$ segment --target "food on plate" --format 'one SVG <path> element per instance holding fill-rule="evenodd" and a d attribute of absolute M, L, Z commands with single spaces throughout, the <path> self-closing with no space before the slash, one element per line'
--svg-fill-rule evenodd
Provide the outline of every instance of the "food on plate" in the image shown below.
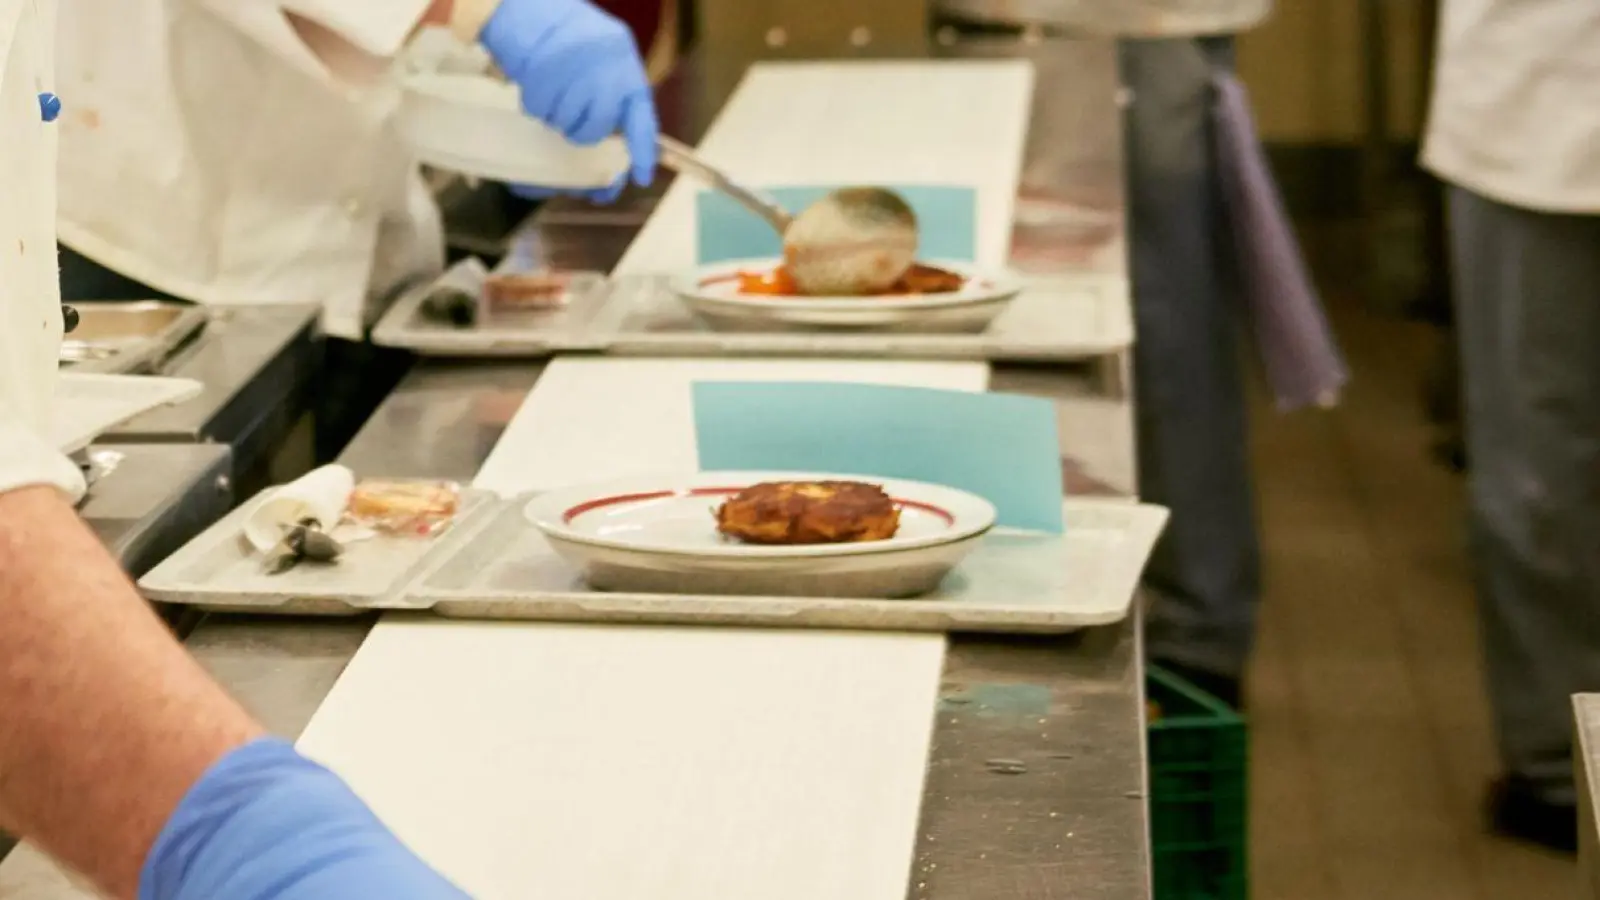
<path fill-rule="evenodd" d="M 776 545 L 844 543 L 883 540 L 893 537 L 899 528 L 900 510 L 891 497 L 878 485 L 849 481 L 821 481 L 813 482 L 764 482 L 742 489 L 714 510 L 719 533 L 746 543 Z"/>
<path fill-rule="evenodd" d="M 957 273 L 929 265 L 916 263 L 888 290 L 875 296 L 953 293 L 962 289 L 968 279 Z M 740 272 L 737 276 L 739 293 L 770 296 L 801 296 L 797 283 L 786 267 L 781 265 L 771 270 L 760 272 Z"/>
<path fill-rule="evenodd" d="M 346 513 L 353 522 L 386 532 L 428 535 L 441 530 L 454 519 L 460 504 L 460 489 L 455 485 L 447 482 L 383 480 L 366 480 L 356 485 L 351 494 Z"/>

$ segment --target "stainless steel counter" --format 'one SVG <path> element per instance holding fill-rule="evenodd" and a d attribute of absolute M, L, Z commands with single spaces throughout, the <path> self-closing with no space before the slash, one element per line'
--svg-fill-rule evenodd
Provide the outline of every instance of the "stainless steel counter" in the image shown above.
<path fill-rule="evenodd" d="M 204 331 L 165 365 L 160 374 L 194 379 L 203 385 L 200 395 L 179 405 L 153 410 L 104 435 L 103 443 L 220 443 L 232 448 L 235 475 L 257 467 L 281 443 L 305 409 L 307 393 L 321 364 L 317 339 L 317 307 L 305 305 L 215 307 Z"/>
<path fill-rule="evenodd" d="M 1141 653 L 1137 616 L 1118 625 L 1053 639 L 955 635 L 951 637 L 924 797 L 911 894 L 915 898 L 1149 898 L 1150 891 Z M 1088 229 L 1069 224 L 1016 226 L 1017 255 L 1070 270 L 1123 274 L 1121 159 L 1113 47 L 1097 40 L 1014 49 L 1047 54 L 1048 83 L 1041 83 L 1034 125 L 1053 115 L 1052 139 L 1029 141 L 1023 191 L 1031 203 L 1092 207 L 1111 225 Z M 420 364 L 387 400 L 342 458 L 362 475 L 472 477 L 543 368 L 530 362 L 475 365 Z M 372 620 L 293 620 L 211 615 L 187 641 L 195 656 L 268 727 L 286 736 L 299 735 L 371 629 Z M 1006 366 L 993 372 L 992 388 L 1051 396 L 1058 404 L 1068 482 L 1079 490 L 1131 493 L 1133 484 L 1132 412 L 1126 397 L 1086 370 Z M 554 260 L 581 268 L 610 268 L 660 196 L 660 186 L 599 212 L 574 203 L 550 204 L 531 225 Z M 687 139 L 696 138 L 747 67 L 743 61 L 700 58 L 663 88 L 661 108 L 666 130 Z M 79 896 L 30 850 L 0 864 L 0 898 L 57 898 Z M 999 55 L 1003 48 L 989 45 L 936 48 L 943 55 Z M 994 759 L 1021 760 L 1023 771 L 995 772 Z"/>
<path fill-rule="evenodd" d="M 90 454 L 114 467 L 96 480 L 79 512 L 132 576 L 140 576 L 226 513 L 232 507 L 231 454 L 227 446 L 194 444 L 148 445 L 97 445 Z"/>
<path fill-rule="evenodd" d="M 1148 896 L 1148 825 L 1144 776 L 1141 665 L 1135 620 L 1065 638 L 1039 639 L 956 635 L 951 639 L 925 792 L 915 877 L 916 897 L 1144 898 Z M 506 364 L 463 368 L 424 366 L 412 374 L 382 407 L 341 459 L 363 474 L 471 478 L 540 373 L 537 366 Z M 210 615 L 188 640 L 195 657 L 271 728 L 285 735 L 299 735 L 364 639 L 374 621 L 287 620 Z M 1066 419 L 1064 430 L 1091 434 L 1116 418 L 1120 403 L 1096 397 L 1083 378 L 1056 378 L 1031 370 L 1003 370 L 995 374 L 996 389 L 1022 389 L 1065 398 L 1084 414 Z M 1020 775 L 996 774 L 988 760 L 1023 759 L 1027 771 Z M 6 897 L 6 870 L 0 866 L 0 897 Z"/>

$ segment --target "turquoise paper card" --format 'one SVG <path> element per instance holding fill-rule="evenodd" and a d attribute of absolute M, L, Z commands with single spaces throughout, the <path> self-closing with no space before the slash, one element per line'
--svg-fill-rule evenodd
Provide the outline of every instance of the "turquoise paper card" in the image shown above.
<path fill-rule="evenodd" d="M 968 490 L 996 504 L 999 525 L 1055 533 L 1062 531 L 1062 475 L 1054 404 L 1046 399 L 1017 395 L 847 383 L 803 382 L 702 382 L 692 385 L 699 463 L 701 470 L 815 471 L 923 481 Z"/>
<path fill-rule="evenodd" d="M 927 185 L 892 185 L 910 204 L 918 217 L 920 240 L 918 258 L 973 262 L 976 254 L 976 191 L 970 187 Z M 767 224 L 721 193 L 702 190 L 697 196 L 697 232 L 698 264 L 705 265 L 731 260 L 780 256 L 782 251 L 780 239 Z M 826 194 L 834 186 L 767 187 L 762 189 L 789 211 L 798 211 Z"/>

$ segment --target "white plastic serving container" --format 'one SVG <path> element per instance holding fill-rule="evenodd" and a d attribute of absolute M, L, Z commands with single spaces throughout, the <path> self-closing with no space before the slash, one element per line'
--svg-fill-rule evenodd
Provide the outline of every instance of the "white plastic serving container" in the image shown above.
<path fill-rule="evenodd" d="M 431 166 L 483 179 L 570 189 L 601 188 L 611 185 L 627 170 L 629 159 L 623 140 L 613 137 L 589 148 L 573 144 L 552 128 L 522 113 L 518 88 L 498 75 L 483 50 L 458 43 L 446 30 L 429 29 L 422 32 L 400 60 L 402 98 L 398 121 L 401 132 L 421 162 Z"/>

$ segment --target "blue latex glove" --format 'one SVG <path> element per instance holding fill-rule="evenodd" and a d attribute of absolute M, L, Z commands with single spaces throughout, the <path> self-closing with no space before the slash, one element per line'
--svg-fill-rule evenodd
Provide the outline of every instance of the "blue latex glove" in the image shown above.
<path fill-rule="evenodd" d="M 579 145 L 591 145 L 620 132 L 630 153 L 630 180 L 644 187 L 652 181 L 657 163 L 658 121 L 647 73 L 631 32 L 625 24 L 585 0 L 503 0 L 480 34 L 480 40 L 505 75 L 519 86 L 523 109 Z M 626 184 L 627 178 L 603 190 L 578 192 L 600 202 L 612 201 Z M 548 196 L 562 192 L 536 186 L 512 189 L 526 197 Z"/>
<path fill-rule="evenodd" d="M 344 900 L 369 897 L 387 900 L 460 900 L 467 897 L 402 845 L 335 774 L 299 755 L 290 744 L 274 739 L 261 739 L 238 749 L 214 765 L 186 795 L 157 838 L 141 872 L 138 900 Z"/>

